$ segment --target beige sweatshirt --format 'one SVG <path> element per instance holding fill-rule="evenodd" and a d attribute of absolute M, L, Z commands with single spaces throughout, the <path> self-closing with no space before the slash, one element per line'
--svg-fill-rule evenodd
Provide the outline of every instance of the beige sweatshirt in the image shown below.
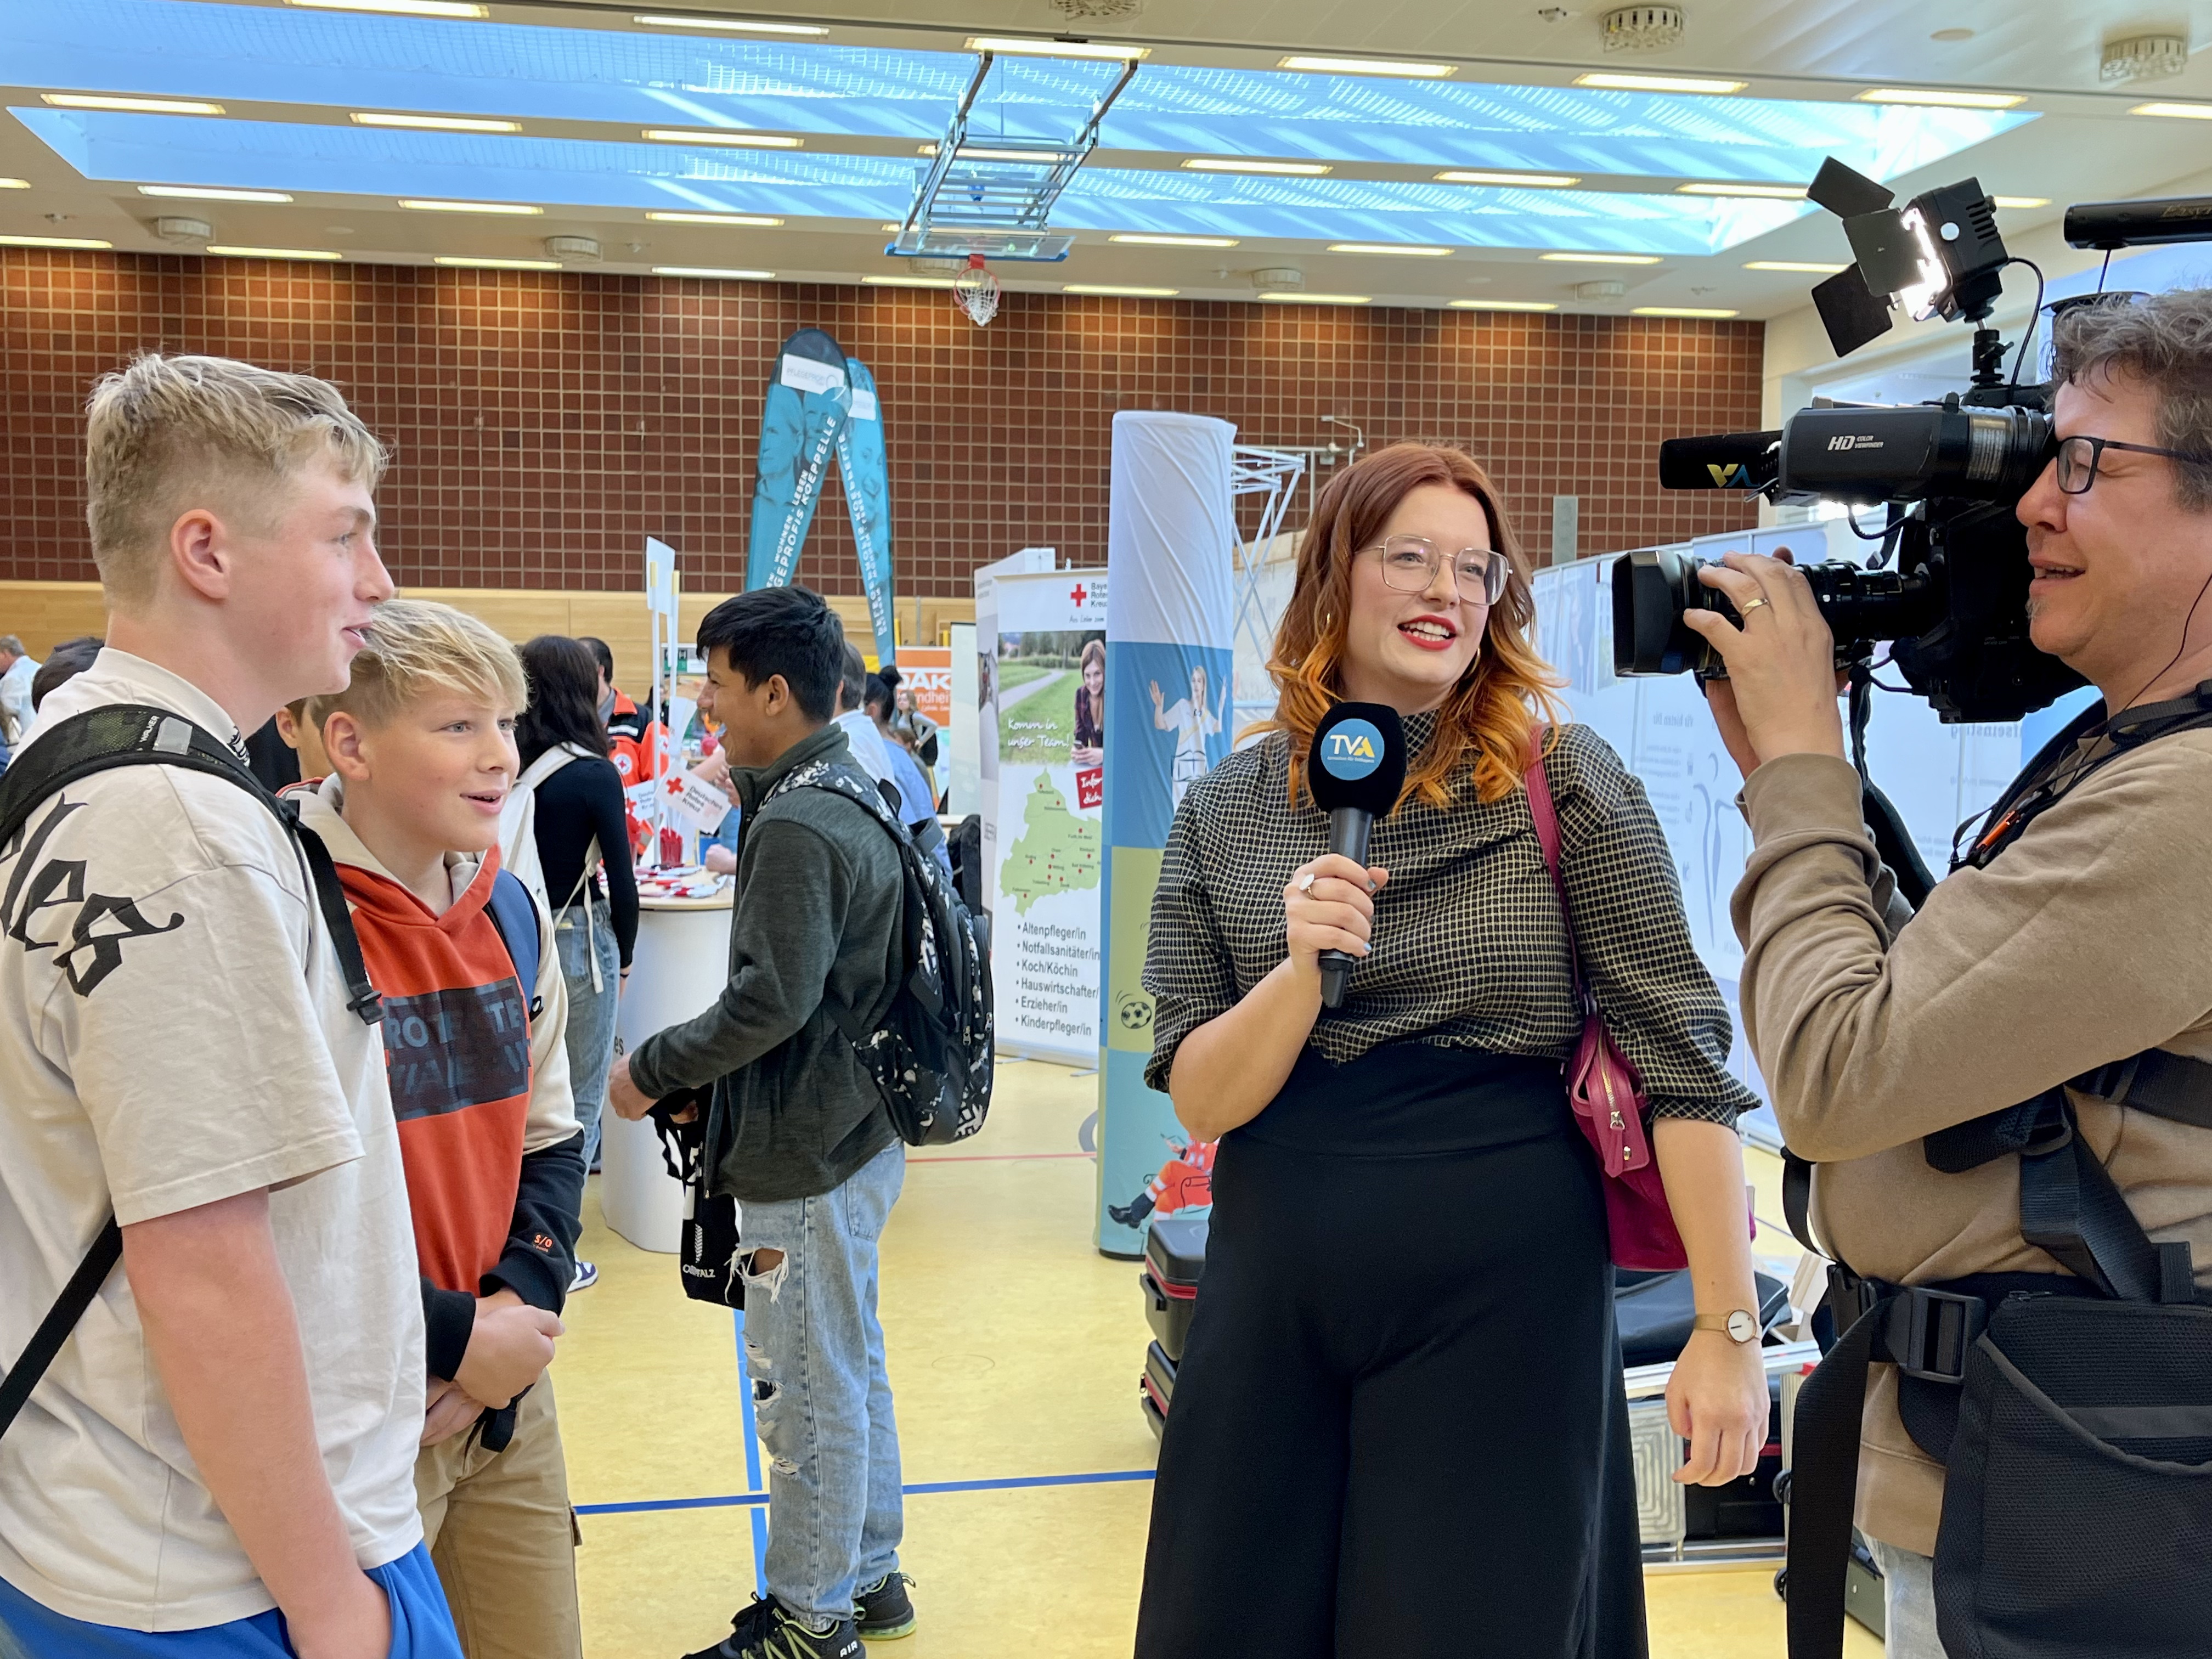
<path fill-rule="evenodd" d="M 2020 1102 L 2094 1066 L 2154 1047 L 2212 1060 L 2212 731 L 2161 738 L 2106 764 L 2043 813 L 1988 868 L 1951 874 L 1907 924 L 1863 824 L 1859 779 L 1840 758 L 1787 756 L 1757 769 L 1741 798 L 1756 845 L 1731 907 L 1746 955 L 1740 987 L 1745 1024 L 1789 1146 L 1816 1164 L 1813 1218 L 1819 1238 L 1863 1274 L 1913 1284 L 1996 1271 L 2053 1273 L 2057 1264 L 2020 1237 L 2016 1158 L 1948 1176 L 1925 1164 L 1920 1137 Z M 2201 1282 L 2212 1282 L 2212 1133 L 2075 1097 L 2081 1131 L 2153 1238 L 2190 1242 Z M 1944 1471 L 1915 1448 L 1898 1418 L 1894 1368 L 1875 1369 L 1865 1414 L 1857 1505 L 1861 1529 L 1898 1547 L 1933 1553 Z"/>

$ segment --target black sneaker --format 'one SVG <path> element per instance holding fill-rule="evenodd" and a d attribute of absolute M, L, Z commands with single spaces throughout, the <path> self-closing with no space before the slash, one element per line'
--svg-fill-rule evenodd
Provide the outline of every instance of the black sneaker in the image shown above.
<path fill-rule="evenodd" d="M 813 1632 L 772 1596 L 766 1600 L 757 1598 L 733 1619 L 732 1634 L 714 1646 L 686 1656 L 684 1659 L 859 1659 L 864 1650 L 852 1620 L 840 1620 L 826 1632 Z"/>
<path fill-rule="evenodd" d="M 856 1592 L 857 1612 L 855 1624 L 859 1634 L 865 1641 L 885 1641 L 909 1636 L 916 1627 L 916 1615 L 907 1588 L 914 1582 L 903 1574 L 894 1572 L 870 1585 L 861 1586 Z"/>

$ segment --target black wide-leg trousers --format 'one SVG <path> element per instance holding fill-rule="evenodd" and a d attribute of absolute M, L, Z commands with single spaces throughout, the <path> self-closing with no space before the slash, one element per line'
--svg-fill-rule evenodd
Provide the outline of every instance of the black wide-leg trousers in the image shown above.
<path fill-rule="evenodd" d="M 1207 1260 L 1162 1445 L 1136 1644 L 1137 1659 L 1640 1659 L 1645 1651 L 1640 1552 L 1599 1175 L 1569 1120 L 1555 1066 L 1460 1050 L 1400 1043 L 1334 1068 L 1310 1051 L 1275 1104 L 1220 1147 Z"/>

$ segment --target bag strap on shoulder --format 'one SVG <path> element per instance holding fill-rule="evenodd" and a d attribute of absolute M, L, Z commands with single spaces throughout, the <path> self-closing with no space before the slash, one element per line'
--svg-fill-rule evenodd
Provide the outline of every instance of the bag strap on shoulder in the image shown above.
<path fill-rule="evenodd" d="M 348 987 L 349 1009 L 370 1027 L 382 1021 L 381 1001 L 368 975 L 335 864 L 319 836 L 300 822 L 297 802 L 280 799 L 250 773 L 241 755 L 184 715 L 152 706 L 124 704 L 98 708 L 57 723 L 0 775 L 0 847 L 16 846 L 33 813 L 44 800 L 85 777 L 126 765 L 160 764 L 220 777 L 253 795 L 277 818 L 299 850 Z M 5 1434 L 122 1256 L 120 1225 L 112 1213 L 21 1354 L 0 1382 L 0 1435 Z"/>

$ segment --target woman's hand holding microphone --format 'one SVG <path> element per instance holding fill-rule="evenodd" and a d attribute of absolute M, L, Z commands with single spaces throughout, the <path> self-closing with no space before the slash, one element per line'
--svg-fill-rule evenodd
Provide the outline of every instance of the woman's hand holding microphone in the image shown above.
<path fill-rule="evenodd" d="M 1329 854 L 1300 866 L 1283 890 L 1286 933 L 1286 957 L 1294 976 L 1310 986 L 1318 999 L 1321 981 L 1319 955 L 1325 951 L 1340 951 L 1357 959 L 1370 954 L 1375 896 L 1389 878 L 1387 871 L 1378 866 L 1364 868 L 1341 854 Z"/>

